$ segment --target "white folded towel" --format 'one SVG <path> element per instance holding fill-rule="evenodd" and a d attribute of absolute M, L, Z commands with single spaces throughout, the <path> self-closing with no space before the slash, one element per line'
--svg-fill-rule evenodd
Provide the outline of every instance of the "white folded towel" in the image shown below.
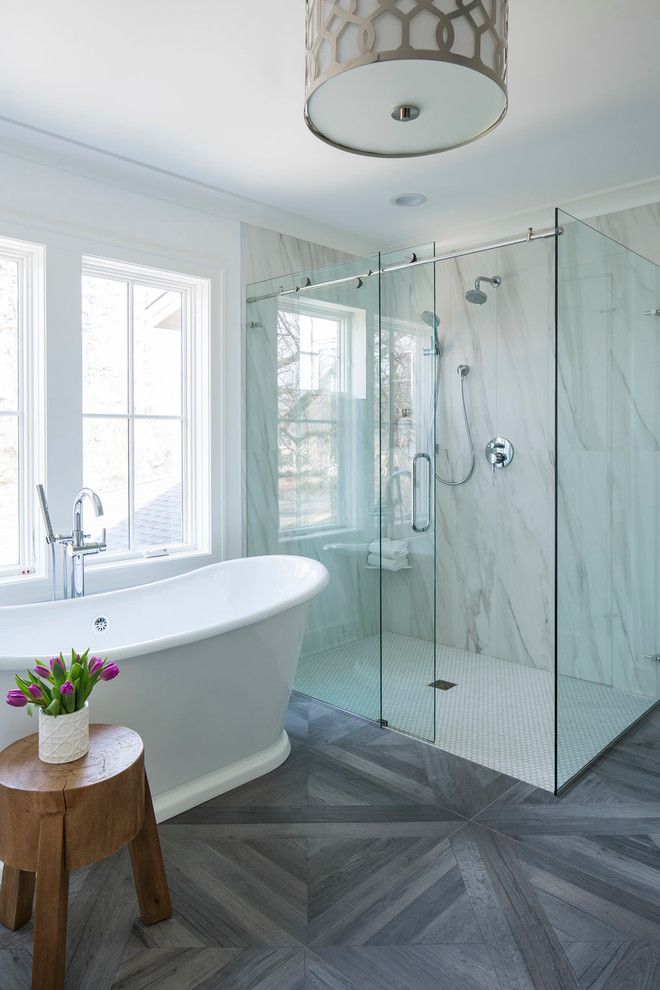
<path fill-rule="evenodd" d="M 409 552 L 409 544 L 407 540 L 397 540 L 393 541 L 384 537 L 382 543 L 378 540 L 374 540 L 369 544 L 368 553 L 379 555 L 384 558 L 393 559 L 401 557 L 407 557 Z"/>
<path fill-rule="evenodd" d="M 407 555 L 400 556 L 393 558 L 381 557 L 375 554 L 368 554 L 368 565 L 375 567 L 381 567 L 385 570 L 394 572 L 409 567 L 409 560 Z"/>

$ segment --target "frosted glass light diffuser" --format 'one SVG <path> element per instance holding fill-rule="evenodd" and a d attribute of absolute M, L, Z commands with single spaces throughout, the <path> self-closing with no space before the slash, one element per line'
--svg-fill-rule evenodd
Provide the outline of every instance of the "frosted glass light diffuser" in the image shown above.
<path fill-rule="evenodd" d="M 464 145 L 491 130 L 503 119 L 507 109 L 507 0 L 307 0 L 307 73 L 305 119 L 311 130 L 321 139 L 346 151 L 380 157 L 408 157 L 430 154 Z M 399 114 L 401 108 L 412 108 L 412 113 Z"/>

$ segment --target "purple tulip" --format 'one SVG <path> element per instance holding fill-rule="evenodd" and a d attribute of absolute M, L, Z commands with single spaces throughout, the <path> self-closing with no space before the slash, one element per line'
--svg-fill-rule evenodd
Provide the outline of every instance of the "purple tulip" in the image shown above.
<path fill-rule="evenodd" d="M 22 691 L 18 689 L 13 689 L 8 692 L 6 699 L 6 701 L 10 706 L 19 708 L 24 707 L 28 704 L 28 699 Z"/>
<path fill-rule="evenodd" d="M 35 666 L 35 673 L 41 677 L 48 678 L 51 676 L 51 670 L 39 664 Z"/>
<path fill-rule="evenodd" d="M 65 681 L 60 687 L 60 694 L 66 696 L 72 695 L 74 693 L 75 689 L 74 685 L 69 681 Z"/>
<path fill-rule="evenodd" d="M 109 681 L 113 679 L 120 673 L 120 669 L 117 664 L 113 662 L 107 665 L 102 669 L 101 674 L 101 679 L 105 681 Z"/>
<path fill-rule="evenodd" d="M 89 673 L 92 675 L 99 671 L 103 666 L 103 660 L 97 656 L 93 656 L 90 660 L 88 666 Z"/>
<path fill-rule="evenodd" d="M 42 688 L 38 685 L 34 684 L 30 684 L 28 689 L 30 693 L 35 700 L 41 700 L 43 697 L 43 693 Z"/>
<path fill-rule="evenodd" d="M 60 657 L 54 657 L 50 659 L 51 672 L 55 665 L 58 665 L 61 669 L 66 671 L 66 667 L 63 661 Z"/>

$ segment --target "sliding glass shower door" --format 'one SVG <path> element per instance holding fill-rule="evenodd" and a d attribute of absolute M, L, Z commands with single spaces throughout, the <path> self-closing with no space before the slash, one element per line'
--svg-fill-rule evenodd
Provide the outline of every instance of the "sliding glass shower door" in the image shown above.
<path fill-rule="evenodd" d="M 430 740 L 434 732 L 434 467 L 433 409 L 435 376 L 432 266 L 380 276 L 381 258 L 360 258 L 346 266 L 254 284 L 247 289 L 246 373 L 246 542 L 249 555 L 284 553 L 312 557 L 324 563 L 332 576 L 328 588 L 312 603 L 295 685 L 302 693 Z"/>
<path fill-rule="evenodd" d="M 382 257 L 381 294 L 381 431 L 381 478 L 382 718 L 392 727 L 427 740 L 435 740 L 435 552 L 435 429 L 436 375 L 439 323 L 436 316 L 434 265 L 407 266 L 412 252 Z M 413 249 L 417 258 L 433 257 L 433 245 Z"/>

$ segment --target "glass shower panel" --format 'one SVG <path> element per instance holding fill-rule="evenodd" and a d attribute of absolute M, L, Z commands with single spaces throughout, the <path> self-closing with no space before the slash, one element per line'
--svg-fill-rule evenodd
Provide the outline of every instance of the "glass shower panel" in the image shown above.
<path fill-rule="evenodd" d="M 429 264 L 381 274 L 381 545 L 380 550 L 382 601 L 382 718 L 391 727 L 433 742 L 435 735 L 435 510 L 435 424 L 436 370 L 435 265 Z M 411 254 L 382 257 L 383 266 L 405 263 Z M 433 245 L 413 250 L 418 258 L 433 257 Z"/>
<path fill-rule="evenodd" d="M 379 339 L 378 276 L 282 295 L 279 288 L 304 284 L 307 273 L 248 286 L 246 391 L 247 395 L 247 554 L 297 554 L 318 559 L 329 569 L 331 580 L 324 593 L 312 602 L 294 687 L 304 693 L 374 720 L 380 719 L 380 568 L 369 563 L 370 548 L 378 550 L 380 485 L 379 470 Z M 312 273 L 315 285 L 379 270 L 378 257 L 357 259 L 348 265 Z"/>
<path fill-rule="evenodd" d="M 557 244 L 557 787 L 563 786 L 655 704 L 659 696 L 660 614 L 659 604 L 660 498 L 660 268 L 560 210 L 557 222 L 565 228 Z"/>

